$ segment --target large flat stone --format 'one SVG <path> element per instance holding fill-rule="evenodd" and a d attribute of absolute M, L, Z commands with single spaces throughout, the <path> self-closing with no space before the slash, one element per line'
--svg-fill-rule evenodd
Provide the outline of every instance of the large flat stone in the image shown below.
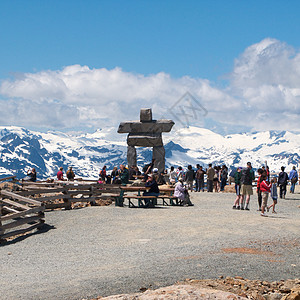
<path fill-rule="evenodd" d="M 147 122 L 145 123 L 137 121 L 125 122 L 121 122 L 118 129 L 118 133 L 155 133 L 170 132 L 174 124 L 175 123 L 171 120 L 156 120 L 158 121 Z"/>
<path fill-rule="evenodd" d="M 128 146 L 137 146 L 146 147 L 163 146 L 163 143 L 161 133 L 155 133 L 153 134 L 149 133 L 145 133 L 143 134 L 129 134 L 127 138 L 127 142 Z"/>

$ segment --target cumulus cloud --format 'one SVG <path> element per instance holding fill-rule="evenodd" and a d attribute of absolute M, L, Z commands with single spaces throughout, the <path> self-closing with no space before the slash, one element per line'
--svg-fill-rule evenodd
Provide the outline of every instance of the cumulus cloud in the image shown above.
<path fill-rule="evenodd" d="M 228 89 L 228 93 L 245 101 L 245 106 L 247 113 L 252 119 L 250 123 L 253 128 L 259 130 L 267 129 L 294 130 L 299 130 L 300 124 L 300 120 L 299 116 L 300 112 L 300 53 L 288 45 L 275 39 L 268 38 L 258 43 L 250 46 L 235 61 L 234 69 L 230 77 L 230 85 Z"/>
<path fill-rule="evenodd" d="M 300 54 L 290 46 L 277 40 L 269 38 L 250 46 L 235 60 L 234 68 L 229 77 L 229 85 L 223 89 L 215 88 L 214 83 L 205 79 L 188 77 L 174 78 L 163 72 L 146 76 L 145 75 L 126 72 L 119 68 L 108 70 L 104 68 L 96 69 L 78 65 L 68 66 L 60 70 L 25 74 L 12 80 L 3 80 L 0 86 L 1 106 L 0 123 L 5 124 L 63 129 L 82 128 L 88 127 L 96 128 L 108 125 L 116 125 L 121 121 L 138 119 L 140 107 L 152 107 L 154 116 L 158 118 L 163 115 L 167 117 L 173 117 L 169 109 L 188 91 L 194 96 L 208 112 L 207 118 L 214 120 L 219 124 L 233 125 L 237 128 L 246 126 L 256 130 L 277 129 L 298 130 L 300 123 L 299 117 L 300 109 Z M 202 125 L 201 118 L 190 119 L 191 125 Z"/>

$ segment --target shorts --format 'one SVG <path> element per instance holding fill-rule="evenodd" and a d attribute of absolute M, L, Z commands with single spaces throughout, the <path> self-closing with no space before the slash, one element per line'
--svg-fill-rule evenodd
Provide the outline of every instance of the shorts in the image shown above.
<path fill-rule="evenodd" d="M 241 185 L 241 195 L 253 195 L 252 185 Z"/>
<path fill-rule="evenodd" d="M 240 185 L 236 184 L 235 185 L 235 189 L 237 197 L 238 196 L 240 196 Z"/>
<path fill-rule="evenodd" d="M 268 198 L 269 193 L 267 192 L 262 192 L 262 206 L 266 207 L 267 206 Z"/>

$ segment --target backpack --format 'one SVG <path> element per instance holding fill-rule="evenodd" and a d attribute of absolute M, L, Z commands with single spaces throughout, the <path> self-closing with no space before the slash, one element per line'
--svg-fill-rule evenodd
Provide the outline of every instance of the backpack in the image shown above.
<path fill-rule="evenodd" d="M 242 171 L 241 179 L 241 183 L 245 185 L 250 185 L 252 184 L 252 180 L 250 172 L 250 170 L 247 166 L 247 168 L 243 168 Z"/>

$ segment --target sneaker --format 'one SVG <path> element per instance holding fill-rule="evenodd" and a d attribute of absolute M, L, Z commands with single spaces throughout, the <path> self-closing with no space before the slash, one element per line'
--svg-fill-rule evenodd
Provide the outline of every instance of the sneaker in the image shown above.
<path fill-rule="evenodd" d="M 277 214 L 277 212 L 276 211 L 272 211 L 272 213 Z"/>
<path fill-rule="evenodd" d="M 241 207 L 241 210 L 244 210 L 244 207 Z"/>
<path fill-rule="evenodd" d="M 245 210 L 249 211 L 251 210 L 247 207 L 246 206 Z"/>
<path fill-rule="evenodd" d="M 235 205 L 231 208 L 236 209 L 236 206 Z"/>
<path fill-rule="evenodd" d="M 268 216 L 264 213 L 261 213 L 261 216 L 266 217 Z"/>
<path fill-rule="evenodd" d="M 240 210 L 240 205 L 239 207 L 238 205 L 236 209 Z"/>

